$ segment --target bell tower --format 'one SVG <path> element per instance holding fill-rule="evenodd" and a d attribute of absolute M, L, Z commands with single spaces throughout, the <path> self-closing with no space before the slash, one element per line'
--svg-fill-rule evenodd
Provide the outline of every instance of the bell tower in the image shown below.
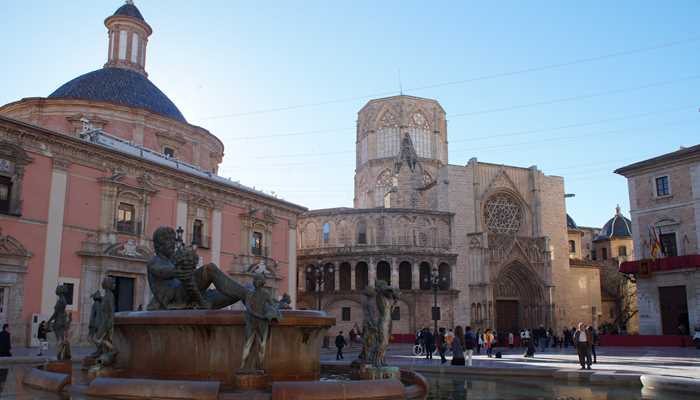
<path fill-rule="evenodd" d="M 145 21 L 141 13 L 131 0 L 126 0 L 126 3 L 119 8 L 114 14 L 105 19 L 105 25 L 108 30 L 109 41 L 108 52 L 108 60 L 104 67 L 114 67 L 128 69 L 132 70 L 141 74 L 147 76 L 145 69 L 146 49 L 148 38 L 152 33 L 152 29 L 149 24 Z"/>
<path fill-rule="evenodd" d="M 438 170 L 447 163 L 447 144 L 445 112 L 436 100 L 403 95 L 371 100 L 358 112 L 356 148 L 356 163 L 354 208 L 373 208 L 377 207 L 394 208 L 431 208 L 431 201 L 426 200 L 428 190 L 434 185 Z"/>

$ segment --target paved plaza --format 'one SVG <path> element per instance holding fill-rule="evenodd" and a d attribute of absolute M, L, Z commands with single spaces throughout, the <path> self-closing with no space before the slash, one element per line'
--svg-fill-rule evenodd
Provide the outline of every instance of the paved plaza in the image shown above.
<path fill-rule="evenodd" d="M 662 375 L 700 379 L 700 350 L 690 347 L 597 347 L 597 363 L 592 366 L 594 371 L 626 372 L 639 374 Z M 548 349 L 543 353 L 537 352 L 534 358 L 523 358 L 524 350 L 518 348 L 510 349 L 496 348 L 503 353 L 503 359 L 487 358 L 484 351 L 473 358 L 473 368 L 512 368 L 535 369 L 541 368 L 578 370 L 580 366 L 575 351 L 571 346 L 565 349 Z M 452 369 L 462 369 L 467 367 L 450 365 L 448 356 L 448 362 L 441 365 L 439 356 L 431 360 L 412 355 L 412 344 L 395 344 L 390 346 L 387 358 L 389 364 L 415 368 L 420 370 L 435 369 L 435 371 L 448 372 Z M 322 350 L 321 362 L 326 363 L 335 363 L 335 348 Z M 344 362 L 349 363 L 358 355 L 359 347 L 355 347 L 344 352 L 345 357 Z"/>

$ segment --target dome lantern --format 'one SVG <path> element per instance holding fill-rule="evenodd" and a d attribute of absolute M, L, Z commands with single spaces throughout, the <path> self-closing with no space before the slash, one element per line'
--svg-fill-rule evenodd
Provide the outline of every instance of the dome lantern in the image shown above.
<path fill-rule="evenodd" d="M 132 0 L 126 0 L 125 4 L 120 7 L 114 14 L 105 19 L 105 25 L 108 30 L 109 43 L 108 50 L 108 60 L 104 67 L 114 67 L 132 70 L 141 74 L 147 76 L 145 69 L 146 49 L 148 38 L 152 33 L 151 26 L 147 24 L 139 10 L 134 4 Z"/>

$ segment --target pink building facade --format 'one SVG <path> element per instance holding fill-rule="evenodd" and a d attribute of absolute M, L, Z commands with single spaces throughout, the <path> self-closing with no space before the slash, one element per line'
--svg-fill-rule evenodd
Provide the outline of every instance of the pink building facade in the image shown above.
<path fill-rule="evenodd" d="M 269 285 L 277 296 L 287 292 L 296 303 L 296 220 L 305 208 L 215 175 L 225 150 L 220 140 L 205 129 L 189 124 L 174 104 L 148 80 L 145 68 L 146 46 L 151 30 L 134 4 L 127 3 L 105 20 L 109 39 L 108 60 L 104 67 L 70 81 L 45 98 L 27 98 L 0 107 L 0 322 L 9 324 L 15 345 L 36 345 L 35 335 L 38 322 L 50 318 L 56 298 L 54 292 L 57 284 L 67 284 L 72 291 L 68 306 L 73 319 L 71 334 L 74 340 L 85 340 L 93 295 L 104 275 L 116 278 L 117 310 L 145 309 L 150 297 L 146 276 L 146 263 L 153 253 L 151 235 L 160 226 L 183 227 L 185 241 L 197 244 L 202 263 L 213 262 L 240 281 L 248 282 L 254 272 L 266 271 Z"/>

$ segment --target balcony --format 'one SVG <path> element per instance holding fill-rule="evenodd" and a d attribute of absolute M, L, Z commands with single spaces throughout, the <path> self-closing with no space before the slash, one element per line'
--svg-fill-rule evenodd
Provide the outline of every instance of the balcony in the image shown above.
<path fill-rule="evenodd" d="M 142 232 L 142 223 L 133 220 L 129 221 L 122 221 L 116 220 L 115 223 L 116 231 L 121 234 L 138 235 Z"/>
<path fill-rule="evenodd" d="M 700 268 L 700 255 L 694 254 L 695 255 L 671 256 L 653 260 L 651 259 L 646 259 L 634 261 L 623 262 L 620 266 L 620 272 L 631 274 L 647 275 L 652 272 L 660 272 L 684 269 Z"/>

